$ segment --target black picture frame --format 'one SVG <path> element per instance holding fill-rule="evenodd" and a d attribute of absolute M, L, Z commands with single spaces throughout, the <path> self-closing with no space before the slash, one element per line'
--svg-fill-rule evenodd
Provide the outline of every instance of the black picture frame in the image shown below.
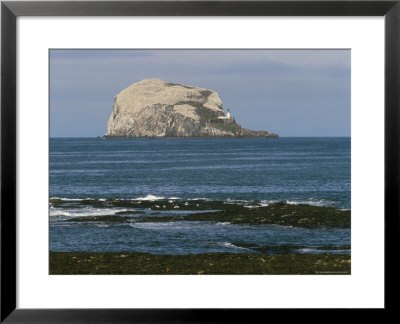
<path fill-rule="evenodd" d="M 227 323 L 237 322 L 241 318 L 263 318 L 267 309 L 248 310 L 240 309 L 69 309 L 22 309 L 16 308 L 17 293 L 16 288 L 16 195 L 17 185 L 16 162 L 16 140 L 16 46 L 17 42 L 16 19 L 20 16 L 384 16 L 385 20 L 385 255 L 385 310 L 396 310 L 396 298 L 399 279 L 393 263 L 398 253 L 400 225 L 399 216 L 400 203 L 399 186 L 399 168 L 400 146 L 399 142 L 400 112 L 400 0 L 360 1 L 352 0 L 348 1 L 320 0 L 308 1 L 262 0 L 260 1 L 64 1 L 2 1 L 1 8 L 1 245 L 1 322 L 8 323 L 161 323 L 196 323 L 200 322 Z"/>

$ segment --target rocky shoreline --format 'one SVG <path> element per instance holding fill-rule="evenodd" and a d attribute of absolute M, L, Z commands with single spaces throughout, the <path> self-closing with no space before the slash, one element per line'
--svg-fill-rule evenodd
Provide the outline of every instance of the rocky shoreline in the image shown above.
<path fill-rule="evenodd" d="M 50 251 L 50 274 L 351 274 L 351 245 L 318 245 L 313 253 L 309 246 L 284 244 L 276 246 L 272 245 L 260 245 L 233 241 L 234 245 L 246 252 L 233 253 L 217 252 L 198 254 L 173 255 L 132 252 L 59 252 Z M 146 223 L 194 221 L 236 224 L 245 224 L 260 226 L 267 224 L 312 229 L 330 228 L 335 229 L 349 229 L 351 225 L 351 211 L 335 208 L 280 202 L 266 203 L 261 201 L 233 202 L 198 199 L 168 199 L 146 200 L 114 199 L 98 199 L 66 200 L 53 197 L 50 202 L 53 207 L 62 208 L 76 204 L 81 207 L 111 210 L 115 207 L 121 211 L 114 214 L 65 218 L 62 222 L 66 224 L 85 224 L 89 226 L 99 224 L 103 226 Z M 160 214 L 147 214 L 147 210 L 160 211 Z M 169 215 L 167 211 L 181 211 Z"/>
<path fill-rule="evenodd" d="M 163 222 L 186 221 L 201 221 L 228 222 L 234 224 L 274 224 L 284 226 L 290 226 L 308 228 L 322 226 L 336 228 L 351 228 L 351 210 L 343 210 L 333 207 L 325 207 L 302 204 L 290 204 L 283 202 L 270 203 L 265 206 L 261 203 L 256 201 L 249 205 L 245 205 L 241 203 L 227 203 L 223 201 L 211 200 L 170 200 L 170 199 L 151 201 L 143 201 L 112 199 L 99 200 L 93 199 L 87 199 L 79 202 L 79 204 L 90 206 L 97 208 L 131 208 L 135 211 L 119 212 L 115 215 L 109 215 L 89 217 L 76 217 L 66 220 L 66 222 L 101 222 L 105 223 L 110 222 Z M 145 215 L 142 209 L 147 208 L 156 211 L 203 211 L 200 213 L 191 213 L 180 215 L 167 215 L 157 216 Z M 65 204 L 72 204 L 70 202 L 54 198 L 49 200 L 54 207 L 61 207 Z"/>
<path fill-rule="evenodd" d="M 282 254 L 274 255 L 239 253 L 211 253 L 195 255 L 158 255 L 143 253 L 119 252 L 50 252 L 50 275 L 65 274 L 125 274 L 129 275 L 146 274 L 158 275 L 167 274 L 173 275 L 184 274 L 194 275 L 209 274 L 293 274 L 326 275 L 330 274 L 341 275 L 351 274 L 351 256 L 346 254 Z"/>

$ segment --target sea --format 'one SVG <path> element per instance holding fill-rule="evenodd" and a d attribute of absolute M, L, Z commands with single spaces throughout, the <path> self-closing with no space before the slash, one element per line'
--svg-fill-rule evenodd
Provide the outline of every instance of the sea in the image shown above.
<path fill-rule="evenodd" d="M 351 185 L 350 181 L 351 141 L 349 137 L 327 138 L 309 137 L 277 138 L 175 138 L 121 139 L 71 138 L 50 138 L 49 177 L 49 243 L 51 251 L 122 252 L 137 252 L 173 255 L 219 252 L 240 253 L 343 253 L 350 254 L 351 232 L 350 228 L 334 228 L 323 226 L 308 228 L 270 224 L 238 224 L 209 220 L 195 221 L 183 220 L 182 216 L 213 211 L 211 207 L 223 204 L 235 204 L 251 208 L 258 208 L 276 202 L 317 206 L 328 206 L 349 210 L 351 206 Z"/>

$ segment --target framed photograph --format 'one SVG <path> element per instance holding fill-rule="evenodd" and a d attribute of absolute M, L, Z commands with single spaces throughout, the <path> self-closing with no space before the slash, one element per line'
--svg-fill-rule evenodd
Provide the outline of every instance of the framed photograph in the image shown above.
<path fill-rule="evenodd" d="M 398 242 L 398 217 L 400 4 L 396 1 L 151 1 L 35 2 L 3 1 L 1 8 L 2 41 L 1 162 L 1 321 L 8 322 L 184 322 L 232 322 L 240 315 L 251 316 L 268 309 L 357 308 L 393 309 L 394 301 L 390 298 L 398 283 L 391 260 Z"/>

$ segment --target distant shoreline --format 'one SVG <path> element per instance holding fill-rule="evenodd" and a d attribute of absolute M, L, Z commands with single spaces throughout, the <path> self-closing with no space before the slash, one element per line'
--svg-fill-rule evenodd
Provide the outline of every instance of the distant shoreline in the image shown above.
<path fill-rule="evenodd" d="M 267 137 L 251 137 L 237 136 L 233 137 L 229 136 L 221 137 L 208 137 L 202 136 L 204 137 L 106 137 L 105 139 L 111 138 L 118 139 L 201 139 L 205 138 L 216 139 L 234 139 L 240 138 L 244 139 L 255 138 L 270 138 L 291 139 L 295 138 L 298 139 L 306 138 L 315 139 L 324 139 L 351 138 L 351 136 L 289 136 Z M 52 136 L 54 137 L 49 137 L 49 139 L 97 139 L 97 136 Z M 101 135 L 100 138 L 104 138 Z"/>
<path fill-rule="evenodd" d="M 113 136 L 109 136 L 95 137 L 98 139 L 201 139 L 206 138 L 217 139 L 221 138 L 225 139 L 234 138 L 278 138 L 280 137 L 276 134 L 272 134 L 269 136 L 217 136 L 171 136 L 173 137 L 165 136 L 159 137 L 155 136 L 141 137 L 133 137 Z"/>

